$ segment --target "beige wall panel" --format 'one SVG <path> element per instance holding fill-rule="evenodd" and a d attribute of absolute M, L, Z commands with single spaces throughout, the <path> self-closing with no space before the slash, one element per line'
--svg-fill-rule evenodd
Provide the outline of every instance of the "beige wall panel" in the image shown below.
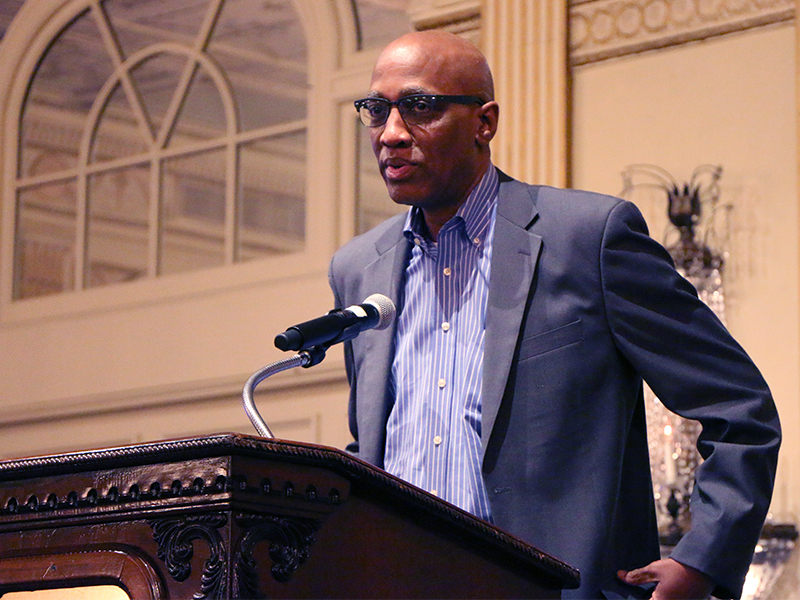
<path fill-rule="evenodd" d="M 0 329 L 0 345 L 3 349 L 0 371 L 0 457 L 74 449 L 230 430 L 256 433 L 244 414 L 239 394 L 250 374 L 264 365 L 288 356 L 273 347 L 273 337 L 291 325 L 325 313 L 333 306 L 325 275 L 321 275 L 270 286 L 254 286 L 166 302 L 76 316 L 72 319 L 42 320 Z M 329 426 L 339 433 L 325 436 L 318 424 L 302 428 L 301 440 L 346 445 L 346 388 L 340 348 L 333 348 L 325 362 L 312 369 L 299 369 L 274 376 L 258 387 L 277 395 L 278 412 L 265 409 L 261 413 L 270 424 L 271 413 L 286 422 L 319 417 L 315 404 L 328 405 L 334 396 L 340 409 Z M 289 438 L 298 432 L 294 425 L 282 428 Z M 296 410 L 283 405 L 294 398 L 300 402 Z M 288 386 L 301 386 L 295 393 L 282 389 Z M 183 410 L 173 403 L 186 402 Z"/>
<path fill-rule="evenodd" d="M 137 390 L 155 389 L 195 381 L 211 381 L 244 375 L 283 354 L 273 347 L 273 337 L 292 324 L 327 312 L 333 303 L 325 274 L 267 286 L 254 286 L 76 316 L 70 319 L 37 320 L 0 329 L 0 344 L 8 353 L 0 365 L 0 380 L 4 381 L 0 395 L 0 405 L 4 411 L 36 407 L 39 403 L 52 400 L 106 395 L 121 391 L 134 396 Z"/>
<path fill-rule="evenodd" d="M 256 435 L 256 431 L 245 415 L 240 394 L 225 397 L 152 406 L 128 410 L 120 409 L 104 413 L 56 418 L 42 417 L 32 422 L 20 422 L 0 427 L 2 442 L 2 459 L 48 454 L 226 432 L 235 432 Z M 259 411 L 277 438 L 312 442 L 343 448 L 350 440 L 347 424 L 347 383 L 343 380 L 311 383 L 293 389 L 259 390 L 256 399 Z M 303 370 L 299 377 L 313 379 L 308 371 Z M 289 377 L 289 373 L 281 373 L 274 378 Z"/>

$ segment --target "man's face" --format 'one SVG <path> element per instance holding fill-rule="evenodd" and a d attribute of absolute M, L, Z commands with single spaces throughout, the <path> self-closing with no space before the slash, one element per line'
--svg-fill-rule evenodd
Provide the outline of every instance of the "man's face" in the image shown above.
<path fill-rule="evenodd" d="M 401 117 L 397 108 L 393 107 L 385 125 L 370 129 L 372 147 L 391 198 L 396 203 L 417 206 L 429 212 L 444 211 L 459 206 L 487 166 L 487 157 L 481 154 L 475 138 L 481 125 L 480 104 L 445 104 L 433 120 L 423 125 L 407 125 Z M 469 90 L 462 90 L 445 58 L 426 49 L 410 45 L 388 50 L 379 59 L 373 72 L 370 95 L 393 101 L 412 94 L 470 94 Z"/>

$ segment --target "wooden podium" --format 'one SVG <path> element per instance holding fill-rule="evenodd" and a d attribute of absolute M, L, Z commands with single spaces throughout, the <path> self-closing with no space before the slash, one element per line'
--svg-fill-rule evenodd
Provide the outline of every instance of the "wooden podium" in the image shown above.
<path fill-rule="evenodd" d="M 578 587 L 578 573 L 574 569 L 490 525 L 343 452 L 326 447 L 233 434 L 212 436 L 37 458 L 0 462 L 0 594 L 11 591 L 109 584 L 122 588 L 134 599 L 197 598 L 558 598 L 561 589 Z"/>

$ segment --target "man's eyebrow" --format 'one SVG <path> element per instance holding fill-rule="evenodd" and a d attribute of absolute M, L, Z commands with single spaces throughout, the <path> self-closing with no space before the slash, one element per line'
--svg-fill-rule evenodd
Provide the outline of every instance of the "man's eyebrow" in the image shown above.
<path fill-rule="evenodd" d="M 430 91 L 420 87 L 416 87 L 414 88 L 410 88 L 404 89 L 401 93 L 401 97 L 409 96 L 414 95 L 429 95 L 433 94 Z"/>
<path fill-rule="evenodd" d="M 423 88 L 414 88 L 402 89 L 398 97 L 400 98 L 409 96 L 420 95 L 437 95 Z M 379 92 L 375 91 L 371 91 L 367 94 L 366 98 L 386 99 L 384 95 Z"/>

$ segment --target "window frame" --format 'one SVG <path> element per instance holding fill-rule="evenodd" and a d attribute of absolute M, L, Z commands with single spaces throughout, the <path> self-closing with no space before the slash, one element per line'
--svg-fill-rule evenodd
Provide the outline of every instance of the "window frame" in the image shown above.
<path fill-rule="evenodd" d="M 367 77 L 375 55 L 358 51 L 351 0 L 330 0 L 323 4 L 292 1 L 306 35 L 308 50 L 308 113 L 306 123 L 306 243 L 299 252 L 158 277 L 148 277 L 107 286 L 72 290 L 50 295 L 13 300 L 14 250 L 17 213 L 17 169 L 20 147 L 20 117 L 30 80 L 41 57 L 55 38 L 69 22 L 100 0 L 38 0 L 25 3 L 0 44 L 0 75 L 8 84 L 0 93 L 0 125 L 4 135 L 0 189 L 2 208 L 0 215 L 0 324 L 66 316 L 164 301 L 200 294 L 219 293 L 244 286 L 260 285 L 277 286 L 290 279 L 319 276 L 326 271 L 330 255 L 348 235 L 348 227 L 341 227 L 343 202 L 339 198 L 342 169 L 352 169 L 352 163 L 342 165 L 343 157 L 335 149 L 341 145 L 340 106 L 355 98 Z"/>

